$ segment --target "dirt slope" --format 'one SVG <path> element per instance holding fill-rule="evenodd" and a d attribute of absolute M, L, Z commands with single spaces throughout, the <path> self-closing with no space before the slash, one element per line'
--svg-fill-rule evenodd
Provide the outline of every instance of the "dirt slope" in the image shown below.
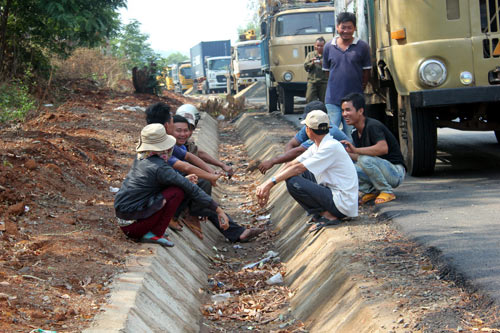
<path fill-rule="evenodd" d="M 27 331 L 36 328 L 61 331 L 79 331 L 87 325 L 104 301 L 108 285 L 114 275 L 122 270 L 125 257 L 136 250 L 132 243 L 126 240 L 115 224 L 111 187 L 119 187 L 129 167 L 139 132 L 145 123 L 143 111 L 115 110 L 124 105 L 145 107 L 154 102 L 162 100 L 175 108 L 186 101 L 182 96 L 171 94 L 162 97 L 100 90 L 88 82 L 74 84 L 64 103 L 56 107 L 43 107 L 22 124 L 0 127 L 0 222 L 0 288 L 0 332 Z"/>

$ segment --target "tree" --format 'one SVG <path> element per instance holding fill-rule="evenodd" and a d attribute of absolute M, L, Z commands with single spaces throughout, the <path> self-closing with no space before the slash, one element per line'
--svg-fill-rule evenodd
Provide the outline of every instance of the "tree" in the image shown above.
<path fill-rule="evenodd" d="M 119 28 L 118 9 L 126 6 L 126 0 L 0 0 L 0 71 L 4 76 L 16 74 L 28 66 L 36 70 L 48 64 L 47 57 L 53 54 L 68 56 L 76 47 L 93 47 L 102 43 L 113 35 Z M 10 73 L 6 73 L 8 68 Z"/>
<path fill-rule="evenodd" d="M 175 52 L 166 57 L 165 60 L 165 62 L 167 65 L 174 64 L 188 60 L 189 60 L 189 57 L 179 52 Z"/>
<path fill-rule="evenodd" d="M 139 67 L 148 66 L 151 62 L 155 62 L 160 56 L 154 52 L 148 42 L 149 35 L 145 34 L 140 31 L 140 27 L 141 23 L 136 20 L 132 20 L 121 29 L 116 38 L 111 41 L 111 48 L 113 55 L 122 58 L 127 59 L 127 66 L 129 70 L 135 67 Z"/>

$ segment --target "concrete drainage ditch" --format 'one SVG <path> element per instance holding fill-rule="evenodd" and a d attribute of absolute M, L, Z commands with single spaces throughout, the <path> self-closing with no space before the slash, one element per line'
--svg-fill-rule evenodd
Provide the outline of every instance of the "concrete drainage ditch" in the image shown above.
<path fill-rule="evenodd" d="M 359 282 L 352 279 L 344 257 L 338 254 L 350 240 L 343 229 L 325 230 L 314 236 L 307 234 L 305 222 L 306 218 L 304 211 L 290 198 L 283 183 L 272 192 L 270 204 L 275 207 L 272 211 L 274 225 L 280 232 L 276 246 L 287 268 L 286 282 L 295 293 L 291 301 L 293 315 L 306 324 L 306 329 L 311 332 L 377 332 L 382 327 L 389 327 L 397 319 L 391 310 L 394 305 L 364 300 L 360 294 Z M 206 255 L 220 235 L 212 225 L 207 225 L 203 242 L 188 232 L 170 234 L 176 246 L 168 250 L 152 245 L 141 245 L 143 256 L 130 258 L 127 265 L 128 271 L 115 279 L 109 301 L 95 319 L 91 327 L 84 331 L 88 333 L 107 332 L 199 332 L 201 319 L 199 289 L 206 285 L 210 261 Z M 263 128 L 253 121 L 252 114 L 245 114 L 235 123 L 246 145 L 251 158 L 262 158 L 282 151 L 282 145 L 268 141 Z M 216 154 L 218 145 L 216 121 L 204 113 L 196 141 L 202 149 Z"/>

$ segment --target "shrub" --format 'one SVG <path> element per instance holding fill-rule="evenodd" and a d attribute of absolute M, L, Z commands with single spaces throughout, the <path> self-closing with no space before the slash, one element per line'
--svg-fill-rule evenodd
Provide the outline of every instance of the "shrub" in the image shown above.
<path fill-rule="evenodd" d="M 99 86 L 113 89 L 118 85 L 119 81 L 129 78 L 124 61 L 115 57 L 104 55 L 102 51 L 98 49 L 79 48 L 67 59 L 53 59 L 52 63 L 55 69 L 54 74 L 54 79 L 72 80 L 89 79 L 97 82 Z"/>
<path fill-rule="evenodd" d="M 24 120 L 27 112 L 35 108 L 35 100 L 29 93 L 27 85 L 20 81 L 14 81 L 10 83 L 0 83 L 0 123 L 3 123 L 11 121 L 20 121 Z"/>

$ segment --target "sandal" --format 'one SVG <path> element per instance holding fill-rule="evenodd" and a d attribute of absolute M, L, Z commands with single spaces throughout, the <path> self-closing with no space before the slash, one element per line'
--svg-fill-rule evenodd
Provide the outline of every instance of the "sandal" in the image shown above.
<path fill-rule="evenodd" d="M 173 219 L 172 218 L 169 224 L 169 228 L 174 230 L 177 231 L 181 231 L 183 230 L 182 226 L 177 220 Z"/>
<path fill-rule="evenodd" d="M 187 216 L 187 217 L 183 219 L 183 223 L 201 240 L 204 238 L 199 219 L 195 216 Z"/>
<path fill-rule="evenodd" d="M 165 247 L 173 247 L 174 243 L 169 240 L 168 238 L 164 237 L 159 237 L 155 235 L 151 232 L 149 232 L 143 236 L 140 241 L 143 243 L 149 243 L 158 244 Z"/>
<path fill-rule="evenodd" d="M 321 215 L 317 214 L 313 214 L 310 219 L 305 223 L 308 224 L 315 224 L 318 220 L 319 219 L 321 218 Z"/>
<path fill-rule="evenodd" d="M 381 192 L 377 197 L 375 201 L 375 204 L 379 204 L 386 203 L 395 199 L 397 199 L 396 198 L 395 194 L 391 193 Z"/>
<path fill-rule="evenodd" d="M 330 220 L 324 217 L 320 217 L 315 224 L 310 227 L 308 231 L 311 232 L 316 232 L 320 230 L 324 227 L 337 225 L 341 224 L 342 221 L 338 219 L 332 220 Z"/>
<path fill-rule="evenodd" d="M 379 195 L 379 193 L 375 192 L 371 192 L 373 193 L 367 193 L 362 196 L 359 200 L 359 204 L 364 204 L 374 199 L 376 199 Z"/>

